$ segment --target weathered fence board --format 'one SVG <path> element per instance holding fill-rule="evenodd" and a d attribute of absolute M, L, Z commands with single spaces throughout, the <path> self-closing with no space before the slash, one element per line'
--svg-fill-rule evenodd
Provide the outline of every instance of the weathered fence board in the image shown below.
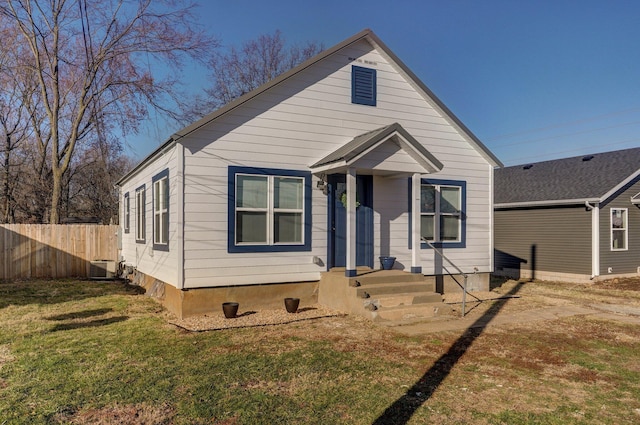
<path fill-rule="evenodd" d="M 94 260 L 108 260 L 117 261 L 118 255 L 117 235 L 118 225 L 73 224 L 65 225 L 18 224 L 0 224 L 0 279 L 7 280 L 15 279 L 34 278 L 89 277 L 90 262 Z"/>

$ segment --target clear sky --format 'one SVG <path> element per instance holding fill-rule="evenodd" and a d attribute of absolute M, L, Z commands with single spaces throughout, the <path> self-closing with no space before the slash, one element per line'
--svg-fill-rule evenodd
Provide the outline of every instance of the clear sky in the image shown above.
<path fill-rule="evenodd" d="M 372 29 L 382 40 L 465 124 L 506 166 L 640 146 L 640 1 L 602 0 L 425 0 L 419 1 L 383 0 L 295 0 L 200 0 L 200 17 L 207 30 L 225 45 L 237 44 L 280 29 L 288 42 L 318 41 L 328 48 L 366 28 Z M 166 140 L 175 129 L 169 129 L 151 118 L 146 130 L 130 140 L 133 154 L 141 159 Z M 206 84 L 201 75 L 194 73 L 192 80 L 195 87 Z"/>

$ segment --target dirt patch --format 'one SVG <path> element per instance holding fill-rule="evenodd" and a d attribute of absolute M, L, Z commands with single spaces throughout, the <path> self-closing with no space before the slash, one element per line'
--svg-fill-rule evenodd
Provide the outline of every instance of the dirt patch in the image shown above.
<path fill-rule="evenodd" d="M 3 365 L 13 360 L 14 358 L 11 353 L 8 345 L 4 344 L 6 345 L 0 345 L 0 369 L 2 369 Z"/>
<path fill-rule="evenodd" d="M 621 290 L 632 291 L 640 291 L 640 278 L 615 278 L 613 279 L 596 282 L 594 285 L 596 288 L 609 289 Z"/>
<path fill-rule="evenodd" d="M 167 405 L 151 406 L 142 404 L 140 405 L 119 405 L 108 407 L 101 409 L 90 409 L 77 412 L 70 408 L 61 410 L 53 419 L 53 423 L 58 424 L 89 425 L 119 425 L 140 424 L 167 425 L 173 423 L 175 413 L 173 409 Z"/>

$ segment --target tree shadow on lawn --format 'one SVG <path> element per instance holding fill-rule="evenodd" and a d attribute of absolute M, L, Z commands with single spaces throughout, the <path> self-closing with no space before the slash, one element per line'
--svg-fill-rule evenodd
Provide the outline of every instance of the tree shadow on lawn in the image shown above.
<path fill-rule="evenodd" d="M 111 317 L 102 319 L 98 319 L 86 322 L 79 322 L 63 323 L 55 325 L 51 328 L 50 332 L 54 332 L 70 330 L 77 329 L 97 327 L 104 326 L 111 324 L 125 321 L 130 318 L 127 316 L 118 316 L 116 317 Z"/>
<path fill-rule="evenodd" d="M 495 302 L 485 313 L 466 329 L 464 333 L 456 340 L 446 353 L 441 356 L 407 392 L 386 409 L 373 423 L 373 425 L 385 425 L 389 424 L 400 425 L 407 424 L 417 409 L 423 405 L 433 394 L 451 372 L 455 366 L 477 338 L 481 335 L 485 328 L 504 306 L 508 300 L 508 297 L 516 294 L 524 284 L 520 282 L 506 294 Z"/>
<path fill-rule="evenodd" d="M 123 280 L 100 281 L 85 279 L 35 279 L 15 281 L 0 282 L 0 309 L 13 305 L 22 306 L 33 304 L 44 305 L 75 301 L 109 295 L 135 295 L 144 294 L 144 288 L 129 284 Z"/>
<path fill-rule="evenodd" d="M 68 313 L 45 317 L 46 320 L 57 321 L 63 321 L 68 320 L 81 319 L 96 316 L 100 316 L 113 311 L 113 308 L 103 308 L 99 309 L 85 310 L 81 311 Z"/>

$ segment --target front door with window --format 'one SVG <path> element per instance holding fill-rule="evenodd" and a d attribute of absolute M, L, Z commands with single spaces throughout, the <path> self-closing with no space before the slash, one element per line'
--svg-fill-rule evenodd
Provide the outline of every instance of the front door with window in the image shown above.
<path fill-rule="evenodd" d="M 346 180 L 345 175 L 336 174 L 328 176 L 329 192 L 329 205 L 328 218 L 329 222 L 328 267 L 346 267 Z M 359 175 L 356 178 L 357 193 L 356 198 L 357 205 L 356 214 L 356 266 L 367 266 L 373 268 L 374 262 L 373 254 L 374 250 L 373 231 L 373 176 Z"/>

